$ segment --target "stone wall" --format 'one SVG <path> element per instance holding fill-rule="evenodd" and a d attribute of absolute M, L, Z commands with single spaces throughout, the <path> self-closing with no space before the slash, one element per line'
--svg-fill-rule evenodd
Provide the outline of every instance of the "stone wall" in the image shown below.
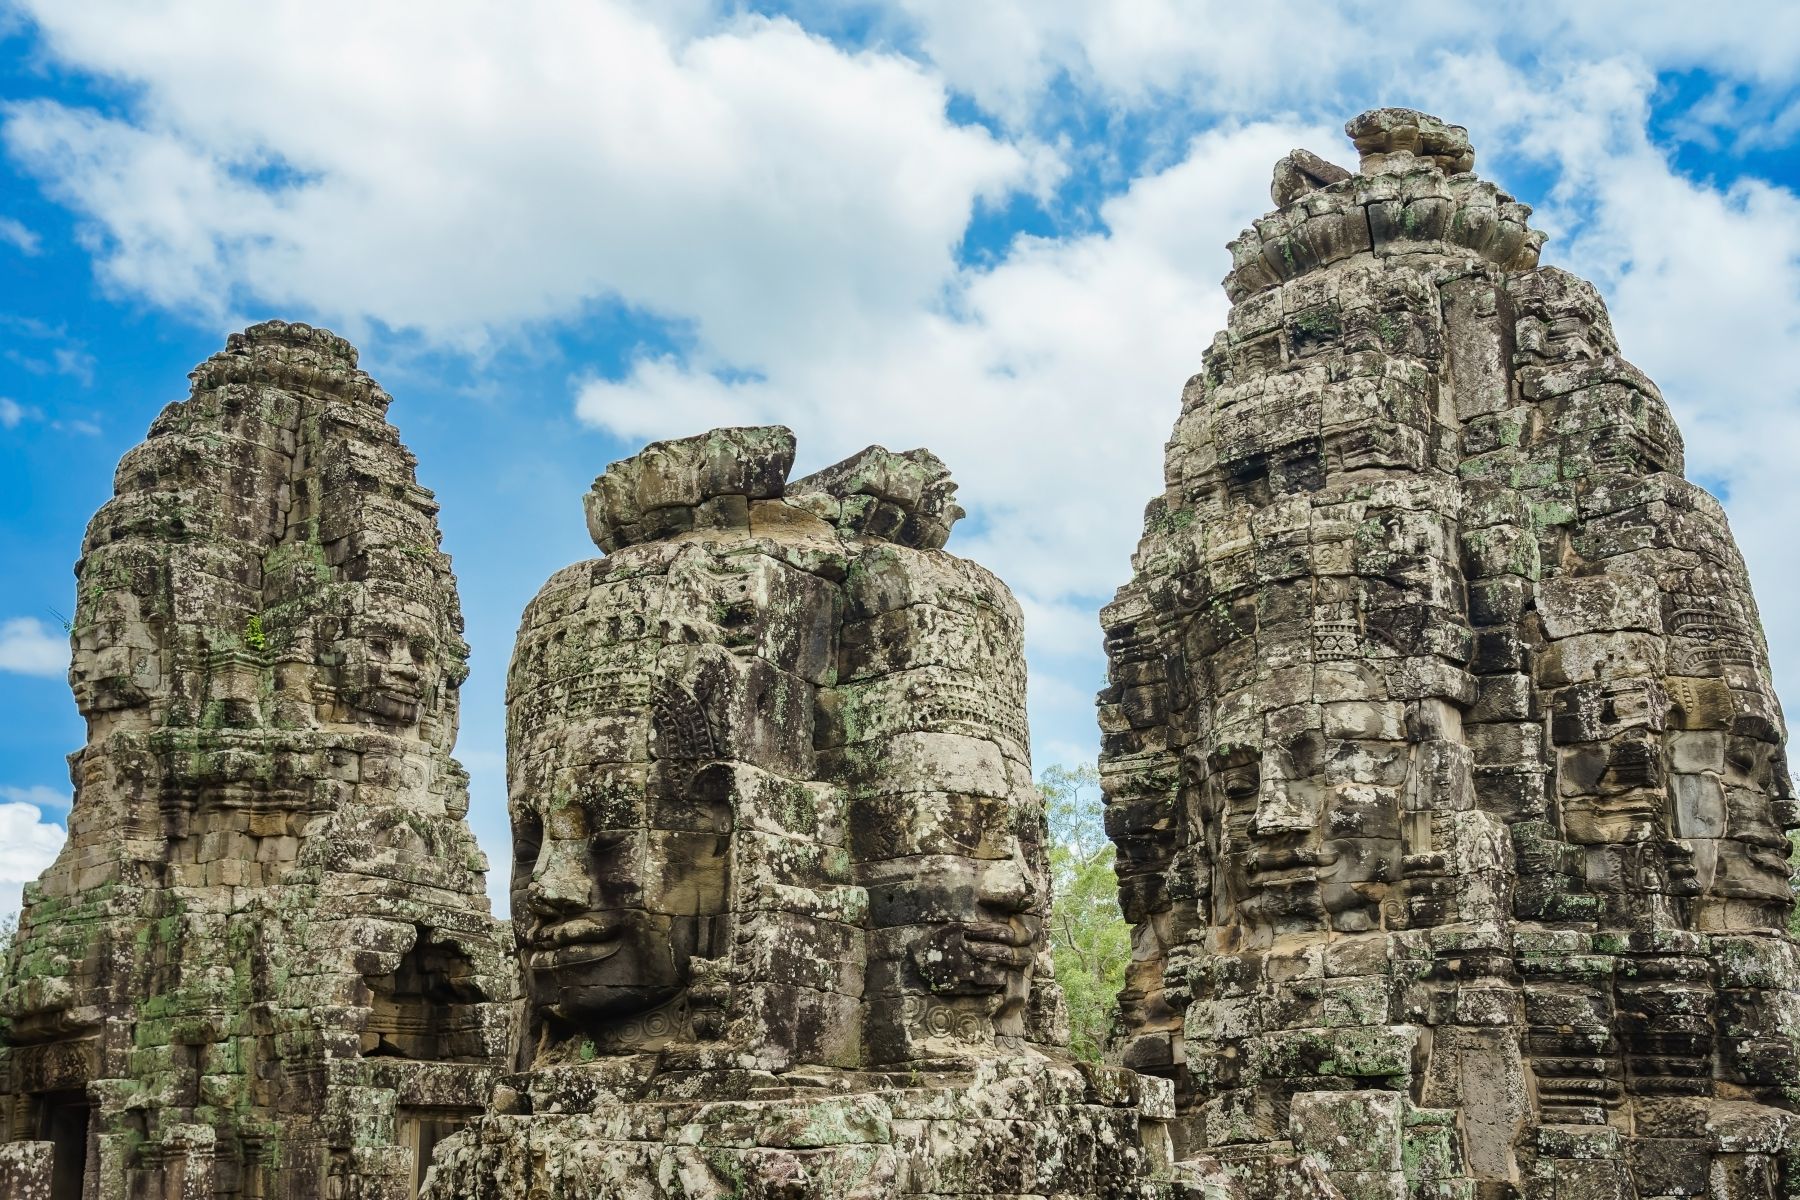
<path fill-rule="evenodd" d="M 1499 1194 L 1616 1197 L 1794 1195 L 1800 997 L 1785 830 L 1796 824 L 1778 707 L 1746 573 L 1717 502 L 1681 477 L 1681 441 L 1657 388 L 1623 358 L 1592 285 L 1538 262 L 1528 208 L 1475 176 L 1465 131 L 1411 110 L 1378 109 L 1346 127 L 1362 157 L 1355 174 L 1299 150 L 1276 166 L 1273 212 L 1232 244 L 1231 317 L 1188 385 L 1129 583 L 1104 613 L 1110 684 L 1100 698 L 1108 827 L 1118 845 L 1122 903 L 1136 931 L 1119 1059 L 1176 1082 L 1179 1149 L 1216 1158 L 1259 1193 L 1268 1159 L 1303 1151 L 1350 1197 Z"/>

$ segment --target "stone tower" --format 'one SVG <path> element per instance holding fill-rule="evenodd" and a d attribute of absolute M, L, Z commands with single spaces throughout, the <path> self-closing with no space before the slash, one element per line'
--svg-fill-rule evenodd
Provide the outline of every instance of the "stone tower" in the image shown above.
<path fill-rule="evenodd" d="M 1264 1162 L 1297 1151 L 1324 1167 L 1345 1197 L 1452 1195 L 1635 1198 L 1706 1194 L 1734 1200 L 1796 1194 L 1800 959 L 1788 934 L 1787 829 L 1797 824 L 1765 646 L 1745 570 L 1717 501 L 1682 477 L 1682 443 L 1655 385 L 1623 359 L 1594 287 L 1538 261 L 1528 208 L 1476 176 L 1465 130 L 1411 110 L 1379 109 L 1346 126 L 1362 160 L 1354 174 L 1301 150 L 1276 166 L 1273 212 L 1232 243 L 1231 314 L 1187 388 L 1129 582 L 1104 613 L 1110 684 L 1101 697 L 1103 788 L 1136 952 L 1122 1001 L 1122 1062 L 1176 1081 L 1179 1149 L 1219 1160 L 1256 1195 Z"/>
<path fill-rule="evenodd" d="M 71 683 L 90 732 L 70 761 L 75 793 L 66 848 L 26 897 L 0 1000 L 6 1023 L 0 1075 L 0 1180 L 53 1199 L 411 1197 L 433 1141 L 485 1102 L 494 1069 L 507 1063 L 516 980 L 483 891 L 486 865 L 466 824 L 467 776 L 451 756 L 467 652 L 449 559 L 440 551 L 433 496 L 414 481 L 413 459 L 384 417 L 390 398 L 357 366 L 355 349 L 326 331 L 272 321 L 244 331 L 194 371 L 191 397 L 168 407 L 118 468 L 114 496 L 90 523 L 79 566 Z"/>
<path fill-rule="evenodd" d="M 726 429 L 653 446 L 607 469 L 587 497 L 588 526 L 605 557 L 559 570 L 525 610 L 508 683 L 508 775 L 514 833 L 513 910 L 527 993 L 523 1071 L 502 1081 L 492 1114 L 444 1144 L 426 1191 L 434 1200 L 758 1197 L 822 1200 L 1042 1194 L 1126 1200 L 1168 1195 L 1168 1083 L 1069 1060 L 1061 995 L 1049 973 L 1045 807 L 1029 776 L 1021 615 L 1007 588 L 984 569 L 941 549 L 960 511 L 945 466 L 927 452 L 871 449 L 810 477 L 789 481 L 795 442 L 786 428 Z"/>

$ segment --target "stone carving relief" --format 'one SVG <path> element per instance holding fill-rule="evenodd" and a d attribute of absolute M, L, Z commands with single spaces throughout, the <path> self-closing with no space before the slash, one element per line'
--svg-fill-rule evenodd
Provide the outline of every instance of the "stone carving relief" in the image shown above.
<path fill-rule="evenodd" d="M 1362 159 L 1354 174 L 1298 150 L 1275 169 L 1277 210 L 1233 243 L 1232 314 L 1188 387 L 1130 582 L 1104 614 L 1111 684 L 1101 697 L 1102 771 L 1135 957 L 1122 1002 L 1121 1062 L 1176 1081 L 1178 1150 L 1216 1158 L 1254 1192 L 1274 1159 L 1298 1147 L 1348 1196 L 1473 1187 L 1493 1194 L 1770 1197 L 1793 1185 L 1794 1047 L 1796 977 L 1786 836 L 1795 819 L 1780 718 L 1747 579 L 1717 503 L 1681 478 L 1681 439 L 1655 386 L 1623 359 L 1594 288 L 1538 261 L 1526 207 L 1475 176 L 1465 131 L 1411 110 L 1379 109 L 1347 125 Z"/>
<path fill-rule="evenodd" d="M 411 1197 L 422 1169 L 405 1133 L 426 1108 L 448 1121 L 478 1111 L 509 1052 L 514 978 L 484 896 L 483 861 L 466 824 L 466 775 L 450 755 L 467 652 L 448 558 L 439 550 L 433 498 L 413 480 L 413 461 L 384 417 L 389 397 L 357 367 L 355 349 L 326 331 L 272 321 L 244 331 L 194 371 L 191 397 L 169 406 L 118 468 L 115 494 L 90 525 L 77 575 L 71 683 L 90 736 L 70 762 L 75 794 L 66 849 L 28 890 L 0 1004 L 7 1021 L 0 1127 L 15 1145 L 48 1141 L 49 1196 L 312 1196 L 352 1184 L 369 1197 Z"/>
<path fill-rule="evenodd" d="M 586 499 L 589 529 L 607 557 L 558 571 L 526 609 L 509 679 L 509 774 L 515 839 L 514 914 L 527 983 L 525 1069 L 503 1083 L 493 1115 L 445 1144 L 428 1191 L 433 1197 L 507 1196 L 549 1172 L 556 1197 L 601 1194 L 631 1177 L 646 1195 L 739 1195 L 763 1186 L 794 1197 L 1057 1193 L 1083 1197 L 1169 1195 L 1166 1085 L 1117 1069 L 1074 1065 L 1044 929 L 1049 897 L 1044 803 L 1030 782 L 1020 610 L 991 574 L 940 549 L 960 511 L 945 467 L 927 452 L 871 449 L 814 475 L 788 482 L 795 442 L 784 428 L 745 428 L 653 445 L 603 473 Z"/>

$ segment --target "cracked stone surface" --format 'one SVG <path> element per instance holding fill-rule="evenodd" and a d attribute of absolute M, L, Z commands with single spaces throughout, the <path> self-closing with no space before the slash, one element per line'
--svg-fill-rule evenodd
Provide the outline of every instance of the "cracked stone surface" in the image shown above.
<path fill-rule="evenodd" d="M 870 450 L 791 483 L 793 435 L 768 427 L 724 430 L 651 446 L 602 474 L 586 499 L 589 530 L 607 556 L 558 571 L 525 610 L 508 683 L 508 756 L 514 840 L 513 909 L 526 991 L 524 1070 L 502 1081 L 493 1113 L 444 1144 L 426 1194 L 432 1197 L 856 1197 L 1036 1195 L 1139 1197 L 1179 1194 L 1164 1123 L 1173 1115 L 1168 1081 L 1073 1061 L 1044 931 L 1048 894 L 1044 807 L 1029 773 L 1021 615 L 1008 590 L 986 570 L 940 549 L 960 511 L 945 466 L 926 451 Z"/>
<path fill-rule="evenodd" d="M 1789 935 L 1788 829 L 1797 823 L 1766 649 L 1745 569 L 1717 501 L 1682 477 L 1682 442 L 1657 387 L 1622 357 L 1596 289 L 1564 271 L 1539 267 L 1528 208 L 1475 175 L 1466 130 L 1412 110 L 1375 109 L 1346 126 L 1361 158 L 1355 174 L 1299 150 L 1276 166 L 1277 209 L 1232 243 L 1231 316 L 1187 387 L 1129 582 L 1103 614 L 1110 682 L 1100 698 L 1104 790 L 1135 953 L 1122 1003 L 1121 1063 L 1175 1082 L 1177 1152 L 1218 1161 L 1249 1194 L 1275 1196 L 1268 1165 L 1300 1154 L 1345 1197 L 1491 1196 L 1637 1198 L 1704 1194 L 1733 1200 L 1796 1195 L 1800 959 Z"/>
<path fill-rule="evenodd" d="M 270 322 L 242 332 L 193 372 L 190 398 L 170 405 L 118 467 L 114 495 L 90 523 L 80 560 L 70 679 L 89 737 L 70 762 L 75 792 L 66 847 L 26 897 L 1 996 L 0 1114 L 9 1144 L 0 1164 L 8 1195 L 108 1197 L 410 1197 L 432 1139 L 485 1103 L 496 1069 L 510 1065 L 515 975 L 484 893 L 485 862 L 465 822 L 468 777 L 450 755 L 467 652 L 449 559 L 439 549 L 435 504 L 385 413 L 389 401 L 342 339 L 309 326 Z"/>

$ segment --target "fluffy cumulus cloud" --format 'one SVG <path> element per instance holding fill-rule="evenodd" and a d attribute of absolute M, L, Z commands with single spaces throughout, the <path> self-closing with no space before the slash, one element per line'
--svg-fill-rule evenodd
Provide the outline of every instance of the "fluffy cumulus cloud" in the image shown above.
<path fill-rule="evenodd" d="M 12 156 L 89 221 L 89 239 L 112 286 L 171 307 L 225 316 L 251 301 L 466 340 L 570 312 L 584 301 L 613 296 L 652 312 L 702 322 L 706 342 L 740 361 L 788 330 L 772 322 L 879 321 L 931 297 L 977 204 L 1031 181 L 1033 154 L 947 117 L 943 83 L 906 57 L 844 51 L 789 21 L 741 16 L 695 35 L 659 8 L 560 0 L 493 6 L 474 1 L 373 7 L 345 0 L 241 6 L 218 0 L 149 7 L 105 0 L 89 5 L 37 4 L 33 14 L 53 55 L 134 86 L 138 100 L 128 119 L 46 101 L 18 101 L 5 110 L 4 138 Z"/>
<path fill-rule="evenodd" d="M 68 670 L 69 650 L 67 638 L 50 630 L 42 621 L 27 616 L 0 621 L 0 671 L 46 677 L 60 676 Z"/>
<path fill-rule="evenodd" d="M 1653 102 L 1674 71 L 1705 71 L 1716 78 L 1673 135 L 1698 145 L 1746 111 L 1767 114 L 1759 147 L 1779 138 L 1800 77 L 1800 8 L 1749 2 L 1726 21 L 1704 6 L 1531 2 L 1506 18 L 1472 0 L 1301 0 L 1250 6 L 1213 0 L 889 0 L 846 7 L 796 0 L 776 19 L 698 0 L 676 5 L 535 0 L 501 9 L 462 0 L 426 7 L 200 1 L 146 8 L 119 0 L 74 5 L 28 0 L 48 54 L 121 85 L 130 99 L 109 114 L 36 99 L 4 111 L 6 149 L 80 216 L 104 280 L 122 293 L 214 319 L 253 302 L 473 346 L 608 300 L 680 324 L 681 346 L 577 381 L 580 418 L 630 440 L 684 434 L 713 424 L 779 420 L 795 427 L 811 466 L 871 443 L 932 446 L 952 465 L 973 515 L 956 547 L 989 563 L 1021 593 L 1032 641 L 1035 716 L 1059 756 L 1080 752 L 1098 670 L 1094 607 L 1122 580 L 1182 383 L 1225 314 L 1223 241 L 1266 207 L 1269 164 L 1298 143 L 1346 161 L 1338 122 L 1369 102 L 1413 103 L 1470 125 L 1484 172 L 1541 181 L 1540 222 L 1557 236 L 1546 257 L 1598 279 L 1628 352 L 1662 382 L 1689 435 L 1690 473 L 1725 492 L 1765 602 L 1799 581 L 1781 542 L 1797 514 L 1783 459 L 1800 431 L 1800 201 L 1786 188 L 1746 175 L 1721 182 L 1684 173 L 1654 136 Z M 1038 228 L 972 254 L 958 248 L 983 205 L 1038 203 Z M 1766 604 L 1781 681 L 1800 679 L 1800 618 Z"/>
<path fill-rule="evenodd" d="M 54 859 L 67 838 L 63 826 L 43 819 L 45 809 L 67 809 L 67 795 L 42 786 L 22 787 L 0 786 L 0 919 L 15 914 L 19 909 L 23 884 L 35 879 Z"/>

